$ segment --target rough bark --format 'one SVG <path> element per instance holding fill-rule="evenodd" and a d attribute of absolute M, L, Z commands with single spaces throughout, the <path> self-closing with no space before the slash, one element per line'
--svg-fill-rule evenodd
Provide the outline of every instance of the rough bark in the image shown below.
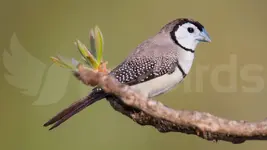
<path fill-rule="evenodd" d="M 108 93 L 115 95 L 107 98 L 113 108 L 117 111 L 127 116 L 137 123 L 141 125 L 149 125 L 155 127 L 158 131 L 163 133 L 168 132 L 177 132 L 196 135 L 204 139 L 211 141 L 219 141 L 219 140 L 231 142 L 237 144 L 245 142 L 247 140 L 267 140 L 267 120 L 256 122 L 238 121 L 221 118 L 205 112 L 192 111 L 186 110 L 175 110 L 166 106 L 159 102 L 151 99 L 147 99 L 136 93 L 132 90 L 129 86 L 121 84 L 112 77 L 107 75 L 107 74 L 80 67 L 79 71 L 75 72 L 75 76 L 85 84 L 92 86 L 100 86 Z"/>

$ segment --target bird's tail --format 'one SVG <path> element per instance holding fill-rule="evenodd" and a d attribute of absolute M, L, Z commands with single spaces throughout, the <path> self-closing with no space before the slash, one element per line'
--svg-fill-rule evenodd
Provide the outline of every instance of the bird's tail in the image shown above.
<path fill-rule="evenodd" d="M 71 117 L 79 112 L 90 105 L 104 98 L 105 96 L 104 92 L 103 94 L 90 94 L 84 98 L 74 103 L 67 108 L 63 110 L 56 115 L 45 123 L 43 126 L 48 127 L 46 126 L 53 125 L 49 130 L 51 130 L 57 127 L 61 124 L 67 120 Z"/>

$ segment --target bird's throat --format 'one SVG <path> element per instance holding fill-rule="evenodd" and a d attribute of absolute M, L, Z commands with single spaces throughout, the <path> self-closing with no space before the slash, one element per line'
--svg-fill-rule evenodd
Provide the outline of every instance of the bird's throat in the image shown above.
<path fill-rule="evenodd" d="M 188 74 L 192 66 L 194 59 L 194 53 L 191 53 L 191 52 L 180 49 L 178 51 L 178 60 L 181 67 L 184 71 L 187 75 Z"/>

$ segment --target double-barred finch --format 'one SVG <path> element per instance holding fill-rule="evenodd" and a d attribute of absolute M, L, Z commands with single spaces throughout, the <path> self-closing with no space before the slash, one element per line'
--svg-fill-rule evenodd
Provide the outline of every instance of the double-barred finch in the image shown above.
<path fill-rule="evenodd" d="M 193 62 L 195 49 L 199 42 L 211 42 L 210 38 L 204 27 L 198 22 L 191 19 L 181 18 L 172 21 L 164 26 L 156 35 L 146 40 L 135 48 L 135 49 L 123 62 L 110 72 L 110 75 L 114 76 L 118 81 L 132 87 L 137 92 L 149 98 L 162 94 L 168 91 L 183 80 L 189 72 Z M 109 95 L 100 88 L 96 86 L 87 97 L 73 104 L 59 113 L 54 117 L 44 124 L 44 126 L 53 125 L 50 130 L 58 126 L 74 115 L 93 103 L 109 96 Z"/>

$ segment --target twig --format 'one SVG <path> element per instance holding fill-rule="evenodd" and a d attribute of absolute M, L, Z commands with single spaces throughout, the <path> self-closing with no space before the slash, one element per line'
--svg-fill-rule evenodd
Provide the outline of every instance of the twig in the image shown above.
<path fill-rule="evenodd" d="M 107 93 L 111 93 L 116 96 L 107 97 L 107 99 L 115 110 L 118 111 L 127 116 L 136 122 L 141 125 L 149 125 L 153 126 L 160 132 L 179 132 L 189 134 L 193 134 L 210 141 L 217 141 L 221 140 L 231 142 L 237 144 L 245 142 L 247 140 L 267 140 L 267 119 L 260 122 L 252 122 L 228 120 L 223 118 L 217 117 L 208 113 L 202 112 L 183 110 L 175 110 L 168 107 L 157 101 L 151 99 L 147 99 L 136 93 L 132 90 L 129 86 L 121 84 L 112 77 L 104 73 L 98 72 L 80 67 L 79 71 L 75 73 L 75 76 L 85 84 L 92 86 L 98 85 L 102 87 Z"/>

